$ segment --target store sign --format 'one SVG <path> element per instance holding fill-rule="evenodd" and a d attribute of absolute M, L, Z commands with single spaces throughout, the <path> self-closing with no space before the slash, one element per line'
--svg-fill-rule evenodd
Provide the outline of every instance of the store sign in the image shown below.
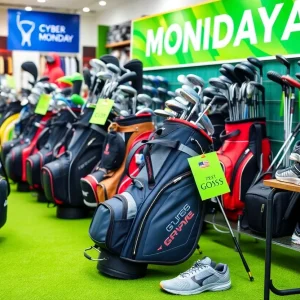
<path fill-rule="evenodd" d="M 80 19 L 79 15 L 63 14 L 57 13 L 39 12 L 33 11 L 29 12 L 21 10 L 8 9 L 8 50 L 27 50 L 44 51 L 67 52 L 79 52 L 79 25 Z"/>
<path fill-rule="evenodd" d="M 218 0 L 200 4 L 196 6 L 159 15 L 147 17 L 133 21 L 132 27 L 132 58 L 140 59 L 146 69 L 157 68 L 184 67 L 192 65 L 219 63 L 226 61 L 239 61 L 249 56 L 268 59 L 277 54 L 292 56 L 299 56 L 300 26 L 300 0 L 274 0 L 270 1 L 260 0 Z"/>

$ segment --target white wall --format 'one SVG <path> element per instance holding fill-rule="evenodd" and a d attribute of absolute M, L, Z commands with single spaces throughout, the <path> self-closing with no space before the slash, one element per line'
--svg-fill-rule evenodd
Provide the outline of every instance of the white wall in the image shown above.
<path fill-rule="evenodd" d="M 97 23 L 103 25 L 112 25 L 119 24 L 126 21 L 134 19 L 139 18 L 144 15 L 151 15 L 189 6 L 190 5 L 199 4 L 205 0 L 184 0 L 186 1 L 178 0 L 142 0 L 130 1 L 126 0 L 114 7 L 108 6 L 108 8 L 98 14 Z"/>
<path fill-rule="evenodd" d="M 97 16 L 94 14 L 85 15 L 81 14 L 80 19 L 81 19 L 80 26 L 80 43 L 81 47 L 84 46 L 92 46 L 97 47 Z"/>
<path fill-rule="evenodd" d="M 7 18 L 7 10 L 2 8 L 0 8 L 0 36 L 6 36 L 8 35 Z"/>

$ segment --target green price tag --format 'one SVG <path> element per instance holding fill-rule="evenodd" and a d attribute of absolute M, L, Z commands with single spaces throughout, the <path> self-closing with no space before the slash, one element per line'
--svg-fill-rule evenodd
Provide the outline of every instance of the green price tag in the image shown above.
<path fill-rule="evenodd" d="M 36 114 L 45 115 L 47 112 L 50 104 L 51 96 L 52 95 L 42 94 L 40 97 L 40 98 L 35 109 L 35 112 Z"/>
<path fill-rule="evenodd" d="M 203 201 L 218 196 L 228 193 L 230 190 L 227 182 L 222 168 L 216 152 L 211 152 L 211 153 L 189 158 L 188 161 L 191 169 L 198 189 L 201 197 Z"/>
<path fill-rule="evenodd" d="M 99 99 L 97 103 L 96 107 L 90 120 L 90 123 L 101 125 L 103 125 L 105 124 L 113 106 L 114 105 L 114 101 L 109 99 Z"/>

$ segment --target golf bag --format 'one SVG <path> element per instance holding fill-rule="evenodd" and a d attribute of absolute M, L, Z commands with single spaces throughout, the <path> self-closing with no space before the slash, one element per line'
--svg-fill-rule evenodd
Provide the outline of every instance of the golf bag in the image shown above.
<path fill-rule="evenodd" d="M 260 181 L 251 187 L 248 191 L 245 197 L 245 207 L 241 225 L 245 229 L 249 229 L 259 235 L 266 235 L 266 227 L 267 205 L 269 195 L 273 189 L 265 186 L 262 181 Z M 273 225 L 273 237 L 291 236 L 294 230 L 299 217 L 299 193 L 294 193 L 287 191 L 280 191 L 275 194 L 273 201 L 274 208 Z"/>
<path fill-rule="evenodd" d="M 76 119 L 74 117 L 67 109 L 64 109 L 59 112 L 56 117 L 52 119 L 48 125 L 43 131 L 40 135 L 37 144 L 37 148 L 38 152 L 28 157 L 26 163 L 26 175 L 27 181 L 32 188 L 42 190 L 41 181 L 41 168 L 46 164 L 54 160 L 60 153 L 63 148 L 70 140 L 72 132 L 72 123 L 74 123 Z M 80 109 L 73 109 L 74 113 L 78 113 L 79 115 Z M 44 141 L 44 144 L 41 143 Z"/>
<path fill-rule="evenodd" d="M 80 183 L 80 179 L 90 173 L 101 158 L 103 144 L 107 134 L 107 130 L 109 126 L 109 121 L 103 126 L 88 123 L 95 109 L 91 108 L 86 108 L 84 113 L 79 121 L 73 124 L 74 134 L 65 152 L 55 160 L 45 165 L 42 169 L 41 180 L 46 198 L 57 205 L 57 217 L 62 218 L 79 218 L 86 217 L 89 212 L 83 201 Z"/>
<path fill-rule="evenodd" d="M 131 179 L 124 174 L 125 164 L 127 158 L 130 150 L 139 142 L 142 140 L 147 140 L 154 129 L 154 126 L 151 119 L 151 115 L 147 114 L 143 114 L 138 116 L 131 116 L 115 120 L 115 122 L 111 124 L 108 130 L 108 134 L 104 143 L 102 157 L 100 161 L 91 174 L 81 179 L 81 185 L 84 202 L 88 207 L 96 207 L 100 203 L 113 197 L 116 193 L 118 189 L 125 190 L 131 183 Z M 137 174 L 139 166 L 139 155 L 135 155 L 142 149 L 137 149 L 132 159 L 129 169 L 129 173 L 133 176 Z"/>
<path fill-rule="evenodd" d="M 187 158 L 212 151 L 212 139 L 203 131 L 196 126 L 184 120 L 171 119 L 165 121 L 162 127 L 153 134 L 153 139 L 141 142 L 139 146 L 146 145 L 143 152 L 145 163 L 138 175 L 132 178 L 133 184 L 129 186 L 127 190 L 100 204 L 96 211 L 89 230 L 90 237 L 96 245 L 86 250 L 94 248 L 101 252 L 98 265 L 98 270 L 103 273 L 117 278 L 132 279 L 145 276 L 148 263 L 155 264 L 176 264 L 185 261 L 194 251 L 198 242 L 204 218 L 204 205 L 200 197 L 188 163 Z M 129 159 L 126 161 L 126 173 L 128 174 Z M 134 152 L 134 148 L 128 157 L 130 158 Z M 85 257 L 91 258 L 85 251 Z"/>
<path fill-rule="evenodd" d="M 20 183 L 20 187 L 24 183 L 26 183 L 26 161 L 29 156 L 33 154 L 37 151 L 36 145 L 40 135 L 43 130 L 47 125 L 48 121 L 53 117 L 53 112 L 47 112 L 47 114 L 43 116 L 39 115 L 34 115 L 31 124 L 27 124 L 26 132 L 14 147 L 9 152 L 5 159 L 5 168 L 8 174 L 8 177 L 14 181 Z M 4 149 L 11 146 L 7 141 L 8 145 L 4 144 L 3 147 Z"/>
<path fill-rule="evenodd" d="M 257 177 L 261 172 L 266 171 L 270 164 L 271 151 L 270 142 L 266 134 L 266 122 L 265 118 L 256 118 L 237 121 L 226 121 L 225 128 L 226 133 L 224 132 L 221 134 L 221 138 L 224 142 L 222 146 L 218 151 L 218 156 L 224 170 L 225 175 L 230 188 L 230 192 L 222 196 L 223 204 L 224 208 L 229 219 L 236 221 L 243 211 L 245 197 L 246 193 Z"/>
<path fill-rule="evenodd" d="M 5 171 L 4 167 L 1 160 L 0 159 L 1 164 L 0 169 L 0 228 L 3 227 L 6 222 L 7 218 L 7 198 L 10 193 L 10 187 L 6 172 Z"/>
<path fill-rule="evenodd" d="M 225 120 L 228 116 L 228 113 L 226 114 L 216 112 L 209 115 L 208 116 L 210 120 L 214 127 L 214 134 L 212 135 L 214 148 L 217 151 L 222 146 L 222 142 L 220 138 L 220 134 L 222 133 L 225 128 Z"/>

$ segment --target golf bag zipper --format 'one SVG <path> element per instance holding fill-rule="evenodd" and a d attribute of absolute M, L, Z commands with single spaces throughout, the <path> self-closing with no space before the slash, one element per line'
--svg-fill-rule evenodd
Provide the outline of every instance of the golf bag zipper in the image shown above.
<path fill-rule="evenodd" d="M 191 175 L 191 171 L 187 171 L 189 172 L 184 173 L 181 175 L 176 177 L 176 178 L 169 182 L 161 188 L 156 196 L 150 205 L 145 214 L 139 227 L 137 235 L 134 242 L 133 256 L 135 256 L 139 242 L 142 231 L 146 220 L 154 205 L 159 198 L 162 193 L 169 187 L 172 185 L 176 184 L 182 180 L 183 179 Z"/>
<path fill-rule="evenodd" d="M 242 156 L 240 156 L 240 157 L 235 165 L 233 170 L 231 179 L 230 184 L 230 192 L 232 195 L 233 190 L 233 186 L 235 181 L 235 178 L 237 174 L 239 168 L 245 157 L 246 157 L 250 150 L 248 147 L 244 152 Z"/>

